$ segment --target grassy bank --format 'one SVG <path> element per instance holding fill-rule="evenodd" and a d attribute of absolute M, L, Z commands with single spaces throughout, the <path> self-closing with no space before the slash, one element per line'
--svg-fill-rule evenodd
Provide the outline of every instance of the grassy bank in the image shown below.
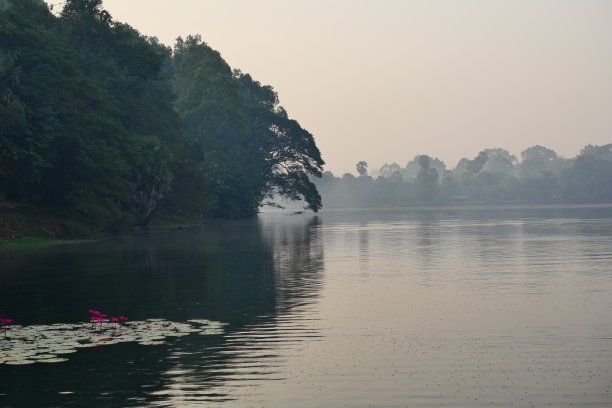
<path fill-rule="evenodd" d="M 10 245 L 31 246 L 47 246 L 50 242 L 66 240 L 76 240 L 90 237 L 96 232 L 92 227 L 82 220 L 60 216 L 51 210 L 24 204 L 4 201 L 0 203 L 0 241 L 5 246 L 9 241 L 14 243 Z"/>
<path fill-rule="evenodd" d="M 25 237 L 9 240 L 0 241 L 0 250 L 6 249 L 7 250 L 32 249 L 36 249 L 59 245 L 73 244 L 77 244 L 81 243 L 88 242 L 88 240 L 71 240 L 55 239 L 35 237 Z"/>
<path fill-rule="evenodd" d="M 62 244 L 80 243 L 111 234 L 88 220 L 83 218 L 68 217 L 50 209 L 19 203 L 3 201 L 0 205 L 0 249 L 39 248 Z M 156 231 L 162 231 L 185 228 L 196 225 L 201 224 L 202 220 L 195 220 L 189 217 L 173 216 L 165 216 L 155 217 L 148 227 L 138 227 L 128 228 L 121 232 Z"/>

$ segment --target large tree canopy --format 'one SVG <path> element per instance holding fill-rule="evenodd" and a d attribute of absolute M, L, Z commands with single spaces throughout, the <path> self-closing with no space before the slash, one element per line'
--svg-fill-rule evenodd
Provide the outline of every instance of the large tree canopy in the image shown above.
<path fill-rule="evenodd" d="M 197 208 L 206 208 L 215 216 L 247 216 L 256 213 L 262 200 L 276 196 L 305 201 L 308 208 L 317 211 L 321 208 L 321 198 L 308 176 L 321 176 L 323 161 L 311 134 L 302 128 L 297 121 L 290 119 L 279 103 L 277 95 L 270 86 L 263 86 L 248 75 L 238 71 L 232 72 L 228 64 L 198 36 L 190 36 L 185 39 L 179 38 L 174 48 L 173 61 L 173 85 L 177 97 L 176 108 L 182 119 L 190 154 L 186 162 L 190 169 L 197 169 L 197 173 L 192 173 L 193 179 L 186 177 L 177 183 L 177 198 L 183 192 L 191 192 L 191 200 L 177 200 L 182 203 L 202 202 Z M 185 184 L 197 185 L 199 180 L 208 180 L 204 189 L 197 194 Z"/>
<path fill-rule="evenodd" d="M 295 120 L 289 118 L 284 108 L 279 105 L 278 97 L 271 87 L 263 86 L 249 75 L 236 71 L 235 76 L 239 83 L 244 102 L 243 113 L 249 127 L 249 155 L 253 160 L 248 164 L 247 173 L 255 176 L 251 183 L 258 184 L 264 196 L 272 198 L 276 195 L 293 200 L 304 200 L 308 208 L 316 212 L 322 207 L 321 198 L 315 186 L 309 178 L 310 175 L 320 177 L 322 173 L 324 162 L 311 134 Z"/>
<path fill-rule="evenodd" d="M 158 208 L 169 214 L 211 217 L 243 217 L 255 214 L 266 197 L 279 196 L 303 200 L 315 212 L 321 208 L 321 198 L 309 177 L 321 175 L 323 161 L 312 136 L 284 112 L 272 87 L 263 86 L 248 75 L 233 71 L 220 55 L 196 36 L 179 39 L 172 49 L 142 35 L 128 25 L 117 22 L 103 9 L 101 0 L 68 0 L 58 17 L 40 0 L 5 0 L 0 3 L 0 192 L 0 199 L 26 202 L 94 218 L 107 227 L 147 223 Z"/>

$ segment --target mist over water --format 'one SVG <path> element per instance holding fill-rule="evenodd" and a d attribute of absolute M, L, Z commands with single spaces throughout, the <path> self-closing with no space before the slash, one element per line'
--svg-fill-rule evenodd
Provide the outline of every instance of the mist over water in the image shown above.
<path fill-rule="evenodd" d="M 197 229 L 126 237 L 116 240 L 0 255 L 3 278 L 3 309 L 24 325 L 83 321 L 89 307 L 120 312 L 135 320 L 159 317 L 172 320 L 207 319 L 228 323 L 224 335 L 172 338 L 159 347 L 125 344 L 78 351 L 64 363 L 18 367 L 0 366 L 0 406 L 76 405 L 127 406 L 319 407 L 518 406 L 610 406 L 612 381 L 612 207 L 485 207 L 443 209 L 324 211 L 317 216 L 267 213 L 252 221 L 218 222 Z"/>

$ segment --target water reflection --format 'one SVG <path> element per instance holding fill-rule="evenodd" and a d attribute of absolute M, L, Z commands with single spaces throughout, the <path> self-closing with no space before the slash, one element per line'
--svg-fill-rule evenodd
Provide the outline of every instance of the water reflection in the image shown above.
<path fill-rule="evenodd" d="M 87 309 L 93 307 L 124 313 L 135 319 L 161 316 L 176 321 L 202 317 L 229 323 L 225 335 L 185 337 L 156 348 L 128 344 L 78 352 L 66 364 L 0 368 L 0 406 L 173 406 L 272 407 L 461 406 L 610 406 L 612 402 L 612 319 L 612 274 L 612 208 L 473 208 L 417 209 L 322 212 L 319 216 L 266 215 L 251 221 L 214 223 L 195 230 L 137 236 L 79 246 L 0 255 L 5 296 L 0 298 L 0 313 L 39 323 L 82 320 Z"/>
<path fill-rule="evenodd" d="M 214 223 L 196 230 L 142 235 L 76 246 L 51 248 L 33 253 L 15 252 L 2 255 L 3 288 L 10 288 L 0 300 L 0 310 L 26 324 L 84 320 L 87 309 L 94 307 L 127 315 L 136 320 L 159 317 L 180 321 L 195 318 L 209 318 L 229 323 L 226 334 L 221 336 L 191 336 L 170 341 L 166 346 L 145 347 L 129 344 L 79 352 L 67 363 L 47 366 L 9 367 L 0 365 L 0 406 L 37 406 L 64 405 L 91 406 L 93 401 L 100 405 L 117 406 L 146 406 L 154 403 L 183 405 L 190 401 L 219 401 L 234 398 L 241 393 L 231 390 L 264 378 L 273 379 L 278 366 L 279 351 L 296 342 L 317 340 L 316 322 L 306 324 L 299 317 L 316 299 L 320 290 L 324 256 L 320 233 L 320 219 L 297 217 L 287 222 L 266 223 L 262 220 Z M 58 379 L 44 382 L 44 387 L 36 388 L 40 378 Z"/>
<path fill-rule="evenodd" d="M 429 271 L 431 265 L 437 262 L 439 250 L 438 245 L 440 241 L 439 238 L 440 222 L 437 217 L 430 217 L 428 218 L 418 220 L 417 227 L 415 233 L 417 238 L 416 247 L 418 251 L 419 260 L 424 267 L 424 271 Z"/>
<path fill-rule="evenodd" d="M 358 248 L 359 264 L 362 278 L 367 277 L 369 271 L 370 265 L 369 261 L 370 257 L 370 236 L 369 225 L 366 223 L 361 223 L 359 226 L 359 241 Z"/>
<path fill-rule="evenodd" d="M 315 216 L 305 222 L 302 218 L 290 219 L 285 221 L 260 224 L 262 240 L 269 249 L 270 274 L 273 279 L 263 292 L 267 298 L 273 299 L 274 309 L 264 314 L 254 314 L 255 319 L 240 326 L 234 325 L 223 338 L 221 344 L 210 344 L 204 348 L 178 346 L 171 351 L 169 358 L 174 366 L 163 374 L 166 380 L 163 389 L 152 392 L 150 396 L 159 398 L 159 405 L 186 406 L 192 404 L 196 406 L 205 402 L 226 402 L 257 394 L 258 381 L 281 381 L 285 379 L 279 369 L 283 364 L 283 352 L 301 341 L 317 341 L 320 337 L 316 320 L 312 319 L 310 307 L 317 299 L 321 287 L 324 257 L 320 234 L 320 220 Z M 256 275 L 257 271 L 251 270 L 249 275 Z"/>

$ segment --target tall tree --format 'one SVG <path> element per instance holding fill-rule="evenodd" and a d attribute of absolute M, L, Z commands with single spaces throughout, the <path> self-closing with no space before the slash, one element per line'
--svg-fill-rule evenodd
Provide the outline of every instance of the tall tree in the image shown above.
<path fill-rule="evenodd" d="M 287 113 L 279 104 L 278 97 L 271 87 L 263 86 L 248 75 L 238 71 L 232 72 L 228 64 L 197 35 L 177 40 L 173 57 L 175 75 L 173 79 L 174 88 L 177 95 L 176 108 L 182 118 L 190 154 L 186 163 L 186 169 L 174 185 L 175 192 L 199 192 L 192 202 L 209 214 L 220 217 L 241 217 L 255 214 L 263 200 L 277 195 L 294 200 L 304 200 L 308 208 L 317 211 L 321 208 L 321 197 L 309 176 L 321 176 L 323 160 L 311 134 L 300 126 L 298 122 L 288 117 Z"/>
<path fill-rule="evenodd" d="M 482 171 L 485 165 L 488 160 L 488 155 L 486 151 L 481 151 L 477 156 L 466 164 L 466 169 L 473 175 L 474 175 Z"/>
<path fill-rule="evenodd" d="M 183 125 L 185 140 L 185 147 L 173 187 L 171 203 L 171 210 L 192 214 L 200 214 L 205 217 L 244 217 L 252 214 L 257 210 L 258 202 L 245 179 L 245 175 L 240 168 L 240 163 L 247 159 L 243 153 L 247 141 L 247 129 L 245 120 L 242 114 L 243 100 L 238 82 L 234 78 L 230 67 L 219 54 L 202 41 L 200 36 L 190 36 L 185 39 L 179 38 L 175 45 L 173 55 L 173 88 L 177 97 L 175 106 Z"/>
<path fill-rule="evenodd" d="M 435 169 L 439 174 L 443 174 L 446 170 L 446 166 L 444 162 L 437 158 L 426 155 L 417 155 L 409 162 L 406 165 L 401 171 L 402 176 L 407 180 L 412 180 L 417 178 L 421 170 L 422 166 L 421 159 L 422 161 L 423 156 L 427 156 L 429 162 L 429 166 Z"/>
<path fill-rule="evenodd" d="M 421 155 L 417 157 L 420 169 L 416 181 L 416 183 L 419 189 L 419 193 L 421 200 L 432 200 L 436 193 L 439 174 L 437 170 L 431 166 L 431 158 L 427 155 Z"/>
<path fill-rule="evenodd" d="M 604 146 L 593 146 L 589 145 L 584 148 L 571 167 L 563 170 L 560 179 L 562 186 L 564 196 L 569 199 L 587 202 L 607 201 L 612 200 L 612 143 Z"/>
<path fill-rule="evenodd" d="M 396 171 L 399 175 L 399 172 L 401 168 L 399 164 L 394 162 L 390 164 L 386 163 L 378 170 L 378 175 L 381 177 L 387 178 L 392 176 Z"/>
<path fill-rule="evenodd" d="M 540 145 L 535 145 L 524 150 L 521 154 L 522 159 L 520 164 L 521 174 L 523 177 L 540 174 L 544 172 L 553 172 L 554 170 L 553 166 L 558 159 L 558 155 L 552 150 Z"/>
<path fill-rule="evenodd" d="M 306 204 L 306 208 L 316 212 L 322 207 L 321 197 L 310 177 L 321 177 L 324 162 L 312 134 L 303 128 L 296 120 L 290 119 L 286 111 L 279 103 L 278 96 L 270 86 L 264 86 L 252 79 L 250 75 L 236 71 L 235 76 L 240 84 L 245 103 L 243 112 L 249 129 L 248 156 L 248 174 L 257 174 L 261 191 L 265 197 L 271 198 L 276 195 L 293 200 L 303 200 Z M 252 180 L 252 184 L 257 185 L 257 180 Z"/>
<path fill-rule="evenodd" d="M 356 165 L 356 170 L 360 177 L 364 177 L 368 175 L 368 166 L 367 162 L 363 161 L 359 161 Z"/>
<path fill-rule="evenodd" d="M 502 173 L 508 175 L 515 175 L 515 166 L 518 162 L 516 157 L 508 152 L 506 149 L 498 148 L 494 148 L 490 149 L 486 149 L 482 152 L 486 153 L 487 160 L 482 170 L 493 173 Z"/>

